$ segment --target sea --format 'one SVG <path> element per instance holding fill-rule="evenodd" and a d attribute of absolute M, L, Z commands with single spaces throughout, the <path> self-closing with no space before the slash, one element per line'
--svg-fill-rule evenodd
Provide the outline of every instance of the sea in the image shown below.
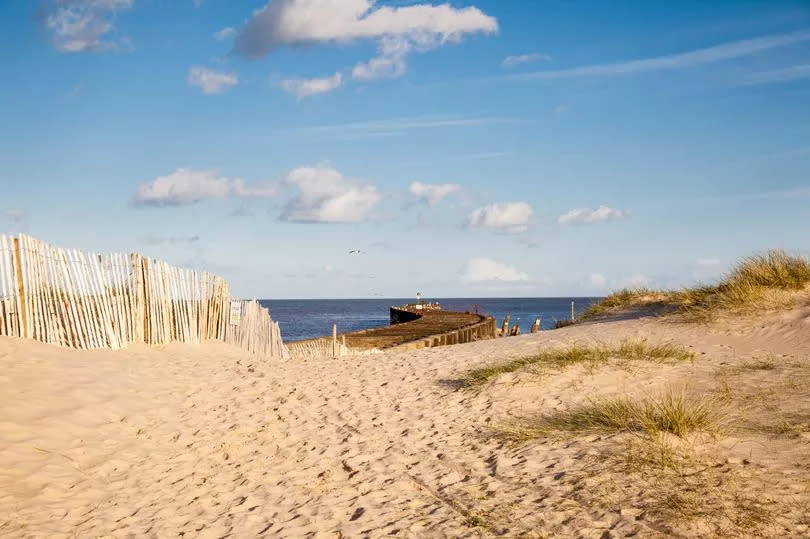
<path fill-rule="evenodd" d="M 414 298 L 372 298 L 368 299 L 353 299 L 259 300 L 262 305 L 269 308 L 272 318 L 279 322 L 284 341 L 295 341 L 330 335 L 332 331 L 332 324 L 337 324 L 338 333 L 342 333 L 389 325 L 389 307 L 416 302 Z M 438 302 L 444 310 L 478 312 L 496 317 L 499 328 L 507 312 L 510 316 L 510 326 L 520 323 L 522 333 L 528 332 L 536 317 L 541 316 L 541 329 L 552 329 L 557 320 L 569 320 L 571 315 L 571 302 L 574 302 L 575 312 L 580 313 L 601 297 L 560 297 L 556 298 L 442 298 L 426 300 Z"/>

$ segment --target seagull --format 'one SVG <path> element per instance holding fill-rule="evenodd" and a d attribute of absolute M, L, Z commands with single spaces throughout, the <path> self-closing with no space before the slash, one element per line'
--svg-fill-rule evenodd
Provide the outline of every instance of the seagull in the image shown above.
<path fill-rule="evenodd" d="M 359 250 L 351 250 L 350 249 L 349 254 L 361 254 L 361 251 Z"/>

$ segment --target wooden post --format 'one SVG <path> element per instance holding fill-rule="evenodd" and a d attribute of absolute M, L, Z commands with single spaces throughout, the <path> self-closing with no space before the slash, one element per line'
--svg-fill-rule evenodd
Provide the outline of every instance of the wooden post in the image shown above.
<path fill-rule="evenodd" d="M 575 320 L 575 312 L 574 301 L 572 301 L 571 304 L 571 321 L 574 322 Z"/>
<path fill-rule="evenodd" d="M 510 317 L 508 313 L 505 316 L 502 326 L 501 331 L 501 336 L 507 336 L 508 334 L 509 325 Z"/>
<path fill-rule="evenodd" d="M 339 356 L 338 352 L 337 343 L 337 329 L 336 324 L 333 324 L 332 333 L 332 356 L 335 358 Z"/>
<path fill-rule="evenodd" d="M 25 338 L 30 338 L 25 293 L 25 288 L 22 271 L 22 254 L 21 252 L 19 238 L 15 237 L 13 240 L 15 266 L 15 275 L 17 287 L 17 293 L 18 313 L 20 322 L 21 336 Z"/>
<path fill-rule="evenodd" d="M 541 320 L 540 316 L 538 316 L 535 321 L 531 327 L 531 333 L 536 333 L 539 331 Z"/>

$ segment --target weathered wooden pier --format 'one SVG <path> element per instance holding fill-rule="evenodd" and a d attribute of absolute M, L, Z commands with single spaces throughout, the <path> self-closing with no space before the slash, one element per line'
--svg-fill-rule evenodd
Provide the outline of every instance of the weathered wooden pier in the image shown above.
<path fill-rule="evenodd" d="M 498 335 L 494 317 L 467 312 L 444 311 L 436 304 L 412 304 L 390 307 L 391 325 L 342 334 L 333 333 L 333 336 L 288 343 L 286 343 L 292 357 L 302 357 L 337 356 L 368 353 L 385 349 L 423 348 L 465 343 L 494 338 Z"/>

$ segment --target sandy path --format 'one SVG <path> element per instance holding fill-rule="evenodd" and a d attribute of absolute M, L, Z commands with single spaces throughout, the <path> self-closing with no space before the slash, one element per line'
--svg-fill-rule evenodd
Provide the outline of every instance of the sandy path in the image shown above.
<path fill-rule="evenodd" d="M 647 392 L 674 382 L 713 383 L 725 365 L 763 354 L 777 354 L 787 363 L 778 375 L 803 380 L 810 357 L 810 329 L 806 309 L 767 319 L 757 326 L 728 324 L 712 328 L 674 325 L 647 319 L 584 325 L 535 335 L 442 348 L 343 359 L 263 363 L 226 346 L 139 348 L 118 352 L 78 352 L 10 339 L 0 339 L 0 533 L 8 537 L 62 535 L 241 537 L 259 535 L 286 537 L 386 536 L 443 537 L 506 535 L 652 536 L 674 531 L 655 518 L 644 518 L 645 493 L 604 466 L 603 451 L 613 443 L 598 436 L 511 446 L 487 436 L 488 427 L 528 413 L 568 407 L 595 395 Z M 551 346 L 581 341 L 610 342 L 633 336 L 684 342 L 698 352 L 695 364 L 604 368 L 589 374 L 578 368 L 540 377 L 524 373 L 503 376 L 481 392 L 459 391 L 454 381 L 465 368 Z M 741 478 L 775 476 L 774 481 L 755 484 L 775 495 L 803 501 L 810 478 L 809 438 L 766 441 L 750 437 L 725 440 L 728 456 L 745 455 L 747 465 L 732 458 L 726 468 L 740 468 Z M 785 526 L 802 535 L 801 504 L 784 512 Z M 587 490 L 609 489 L 623 494 L 614 502 L 597 503 Z M 758 379 L 733 379 L 756 388 Z M 802 413 L 806 400 L 788 411 Z M 745 471 L 757 467 L 769 474 Z"/>

